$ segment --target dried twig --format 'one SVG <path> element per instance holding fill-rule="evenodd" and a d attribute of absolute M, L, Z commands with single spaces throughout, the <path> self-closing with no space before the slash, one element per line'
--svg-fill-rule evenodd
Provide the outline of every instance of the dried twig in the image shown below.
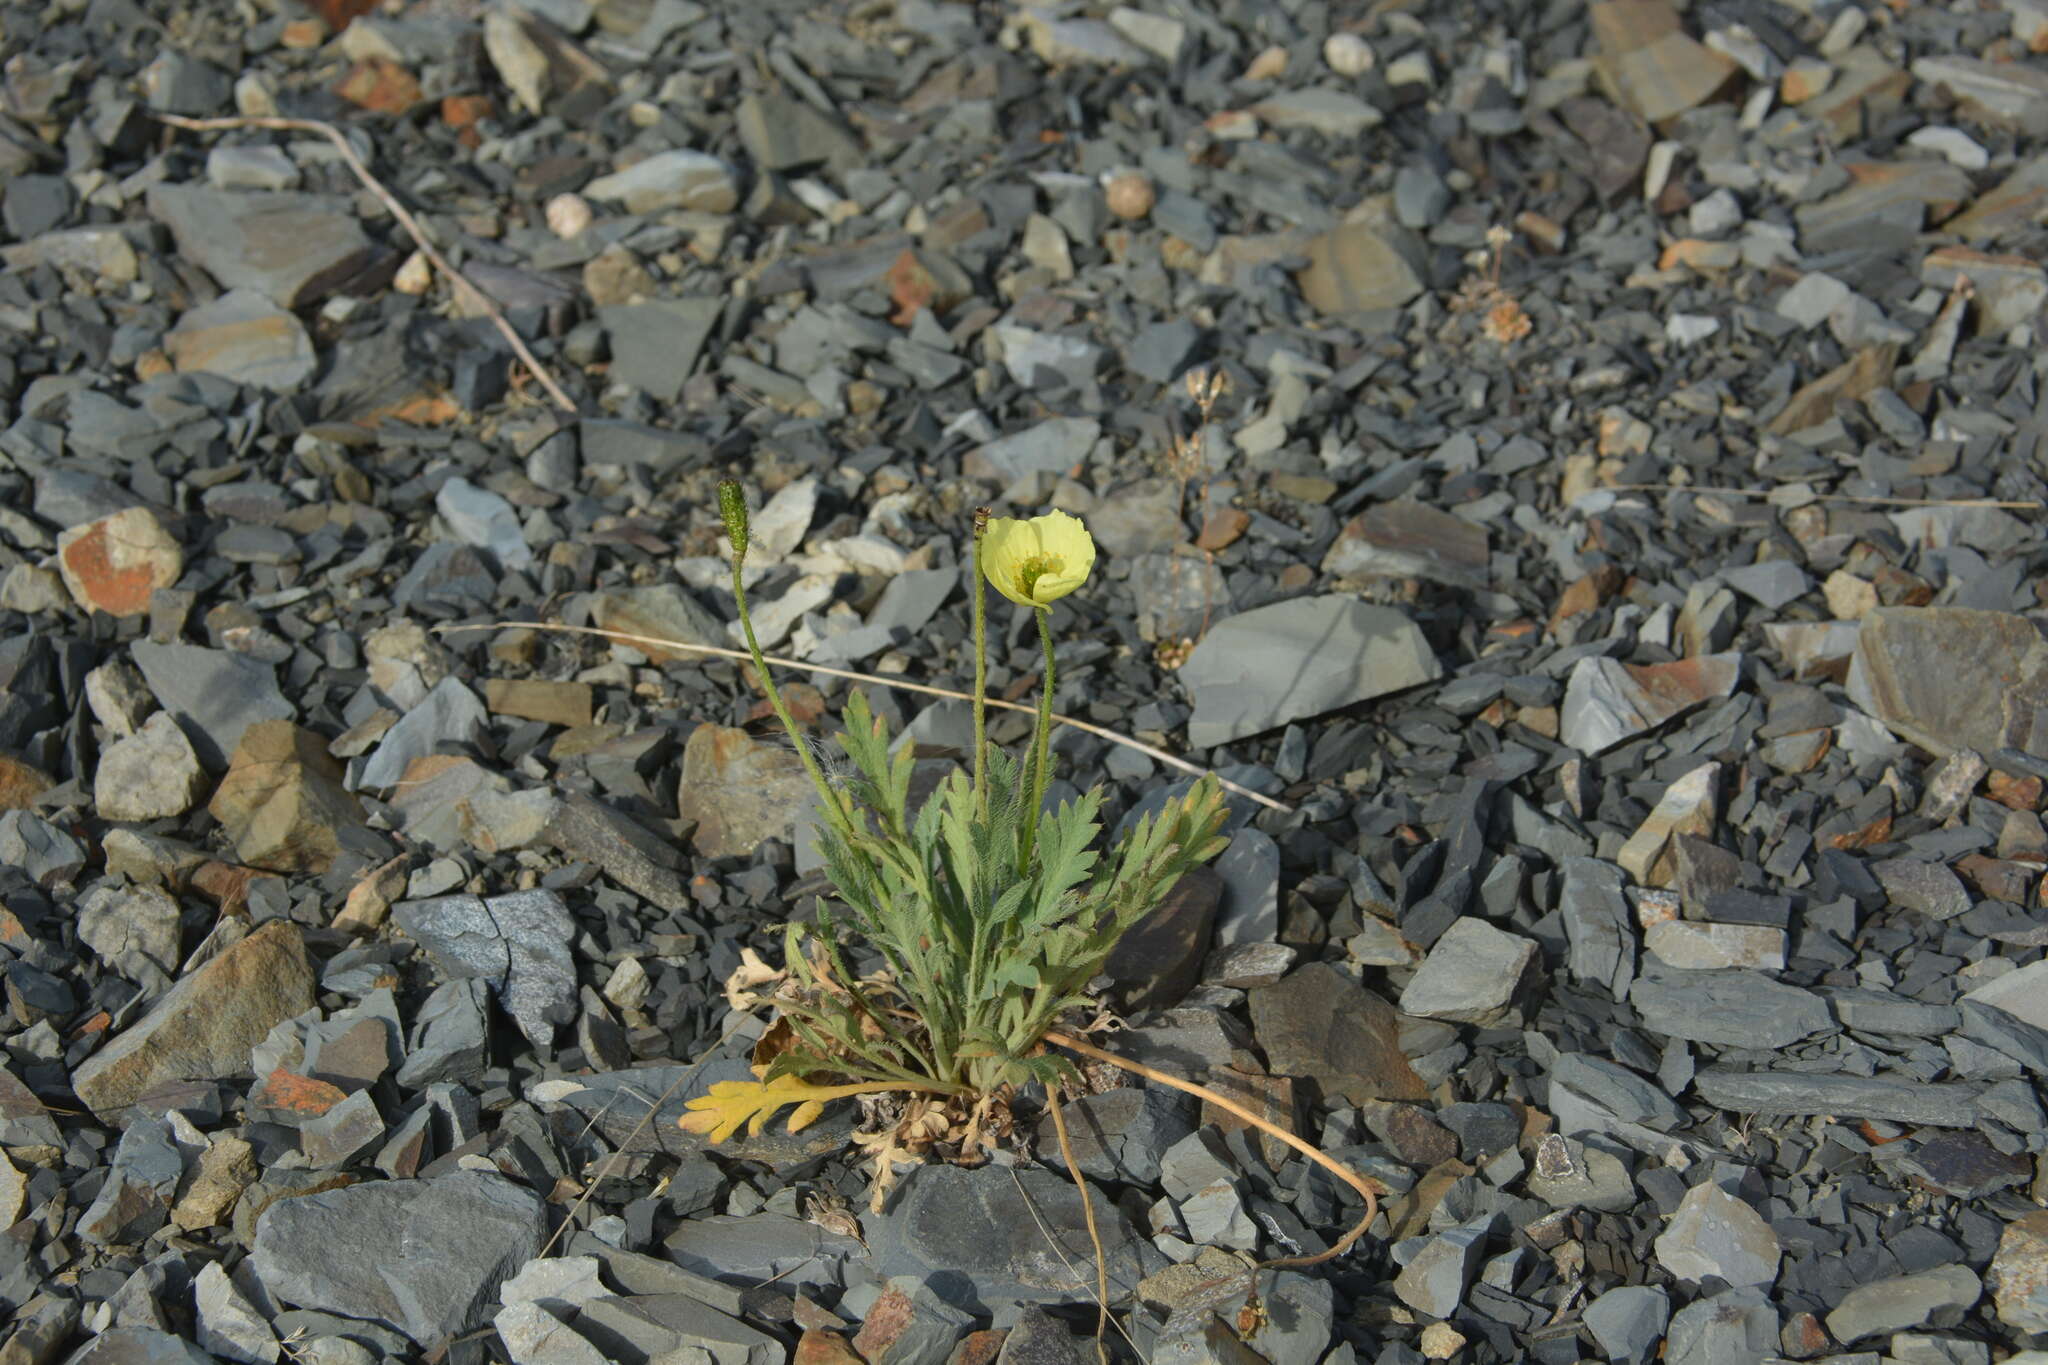
<path fill-rule="evenodd" d="M 1338 1176 L 1363 1197 L 1366 1207 L 1362 1220 L 1325 1252 L 1260 1262 L 1260 1268 L 1306 1266 L 1330 1260 L 1344 1253 L 1368 1230 L 1378 1214 L 1378 1194 L 1367 1181 L 1313 1145 L 1211 1089 L 1138 1062 L 1107 1052 L 1079 1039 L 1057 1031 L 1047 1031 L 1044 1041 L 1202 1098 L 1277 1139 Z"/>
<path fill-rule="evenodd" d="M 200 132 L 258 129 L 320 133 L 333 144 L 358 180 L 385 205 L 431 264 L 450 280 L 460 301 L 486 315 L 556 405 L 567 412 L 577 411 L 575 403 L 534 355 L 494 302 L 449 262 L 429 240 L 418 221 L 357 155 L 337 126 L 318 120 L 280 117 L 244 116 L 200 119 L 156 112 L 152 117 L 171 127 Z"/>
<path fill-rule="evenodd" d="M 502 621 L 436 627 L 436 633 L 519 628 L 591 636 L 629 644 L 651 644 L 669 651 L 698 653 L 744 661 L 752 659 L 746 651 L 602 629 L 536 621 Z M 952 689 L 912 682 L 901 678 L 869 674 L 767 654 L 767 662 L 778 667 L 821 674 L 953 700 L 972 701 L 971 695 Z M 1206 775 L 1208 770 L 1155 747 L 1103 727 L 1055 713 L 1053 721 L 1131 749 L 1192 776 Z M 1217 775 L 1217 782 L 1225 790 L 1282 813 L 1292 813 L 1292 807 Z M 1035 707 L 989 697 L 988 706 L 1035 716 Z"/>
<path fill-rule="evenodd" d="M 1108 1357 L 1103 1341 L 1109 1319 L 1109 1288 L 1106 1255 L 1100 1236 L 1090 1194 L 1072 1147 L 1060 1100 L 1059 1087 L 1055 1086 L 1048 1093 L 1048 1105 L 1061 1155 L 1080 1194 L 1083 1216 L 1096 1260 L 1098 1313 L 1095 1342 L 1098 1359 L 1103 1365 L 1107 1365 Z"/>
<path fill-rule="evenodd" d="M 1880 506 L 1986 508 L 2039 511 L 2045 506 L 2039 500 L 1941 499 L 1823 493 L 1805 491 L 1796 495 L 1811 501 L 1837 502 Z M 1620 484 L 1601 486 L 1593 491 L 1661 493 L 1670 494 L 1720 495 L 1734 497 L 1768 498 L 1785 494 L 1785 489 L 1741 488 L 1660 484 Z"/>

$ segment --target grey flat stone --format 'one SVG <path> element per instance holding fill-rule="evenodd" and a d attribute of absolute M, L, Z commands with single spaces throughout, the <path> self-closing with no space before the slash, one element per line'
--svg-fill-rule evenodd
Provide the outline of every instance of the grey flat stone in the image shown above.
<path fill-rule="evenodd" d="M 2048 959 L 2042 959 L 2007 973 L 1965 993 L 1963 998 L 1997 1008 L 2037 1028 L 2048 1028 Z"/>
<path fill-rule="evenodd" d="M 1975 1305 L 1984 1290 L 1978 1275 L 1964 1265 L 1950 1265 L 1924 1272 L 1890 1278 L 1854 1287 L 1825 1317 L 1829 1333 L 1840 1343 L 1849 1344 L 1870 1336 L 1889 1335 L 1929 1324 L 1943 1310 L 1963 1311 Z"/>
<path fill-rule="evenodd" d="M 687 1295 L 657 1294 L 592 1300 L 577 1313 L 573 1325 L 579 1335 L 599 1348 L 606 1360 L 708 1359 L 718 1365 L 773 1365 L 787 1354 L 778 1340 Z"/>
<path fill-rule="evenodd" d="M 2010 747 L 2039 757 L 2048 754 L 2048 648 L 2039 629 L 2024 616 L 1959 608 L 1880 608 L 1863 616 L 1847 684 L 1851 699 L 1895 734 L 1941 757 L 1962 746 L 1987 754 Z M 2001 679 L 2001 686 L 1956 686 L 1957 678 Z"/>
<path fill-rule="evenodd" d="M 1560 739 L 1590 757 L 1665 723 L 1707 701 L 1731 695 L 1740 679 L 1741 654 L 1718 654 L 1638 667 L 1605 657 L 1586 657 L 1573 666 L 1560 713 Z"/>
<path fill-rule="evenodd" d="M 600 308 L 597 316 L 609 335 L 612 353 L 612 378 L 641 390 L 662 404 L 675 402 L 723 311 L 725 301 L 716 297 L 686 297 Z M 586 446 L 586 458 L 595 459 Z"/>
<path fill-rule="evenodd" d="M 717 157 L 689 149 L 675 149 L 651 155 L 624 170 L 590 181 L 581 192 L 587 197 L 601 202 L 620 203 L 632 214 L 651 214 L 672 209 L 728 214 L 738 205 L 739 187 L 733 168 Z"/>
<path fill-rule="evenodd" d="M 1663 1336 L 1672 1314 L 1669 1292 L 1654 1286 L 1620 1286 L 1604 1292 L 1586 1306 L 1581 1318 L 1608 1360 L 1617 1365 L 1646 1365 Z"/>
<path fill-rule="evenodd" d="M 171 229 L 181 255 L 204 269 L 227 289 L 251 288 L 284 308 L 294 309 L 315 301 L 366 268 L 377 253 L 345 198 L 293 193 L 240 193 L 176 184 L 151 185 L 146 200 L 150 214 Z"/>
<path fill-rule="evenodd" d="M 1710 1178 L 1690 1189 L 1663 1232 L 1655 1240 L 1657 1262 L 1681 1280 L 1702 1281 L 1713 1276 L 1735 1286 L 1769 1286 L 1777 1278 L 1781 1256 L 1779 1239 L 1759 1213 L 1747 1202 L 1728 1193 Z"/>
<path fill-rule="evenodd" d="M 503 496 L 458 477 L 447 480 L 437 492 L 435 503 L 438 512 L 458 538 L 468 544 L 489 551 L 503 570 L 514 571 L 530 567 L 535 557 L 526 541 L 515 510 Z"/>
<path fill-rule="evenodd" d="M 1416 1311 L 1438 1319 L 1448 1319 L 1458 1311 L 1472 1280 L 1494 1222 L 1491 1215 L 1440 1233 L 1419 1250 L 1396 1278 L 1392 1287 L 1399 1298 Z"/>
<path fill-rule="evenodd" d="M 991 1309 L 1024 1302 L 1059 1302 L 1084 1294 L 1094 1278 L 1093 1259 L 1076 1187 L 1066 1176 L 1042 1169 L 1010 1170 L 936 1165 L 916 1168 L 882 1218 L 869 1220 L 868 1240 L 878 1275 L 950 1273 L 948 1282 L 966 1282 Z M 1112 1296 L 1130 1292 L 1140 1278 L 1139 1243 L 1124 1216 L 1093 1186 L 1089 1194 L 1106 1251 Z"/>
<path fill-rule="evenodd" d="M 1664 1365 L 1736 1365 L 1740 1362 L 1760 1362 L 1777 1357 L 1780 1346 L 1779 1315 L 1763 1289 L 1743 1286 L 1699 1300 L 1680 1310 L 1671 1320 L 1663 1357 Z"/>
<path fill-rule="evenodd" d="M 274 1202 L 259 1220 L 251 1261 L 266 1290 L 279 1301 L 385 1323 L 426 1346 L 486 1322 L 502 1282 L 538 1252 L 548 1221 L 539 1197 L 499 1175 L 461 1169 L 427 1181 L 375 1181 Z M 393 1255 L 400 1249 L 417 1249 L 421 1254 Z"/>
<path fill-rule="evenodd" d="M 1489 1027 L 1502 1026 L 1518 1018 L 1517 1002 L 1540 955 L 1536 942 L 1502 930 L 1481 919 L 1465 917 L 1457 920 L 1440 936 L 1401 994 L 1399 1005 L 1406 1014 Z"/>
<path fill-rule="evenodd" d="M 1616 1001 L 1625 998 L 1636 973 L 1636 948 L 1620 869 L 1605 861 L 1583 856 L 1567 856 L 1563 861 L 1564 880 L 1559 902 L 1568 946 L 1566 962 L 1568 973 L 1588 986 L 1607 990 Z"/>
<path fill-rule="evenodd" d="M 1637 980 L 1628 994 L 1649 1029 L 1689 1041 L 1748 1048 L 1779 1048 L 1836 1028 L 1825 999 L 1808 991 L 1774 981 L 1760 972 L 1743 970 L 1688 973 Z"/>
<path fill-rule="evenodd" d="M 1193 748 L 1209 748 L 1314 715 L 1431 681 L 1441 675 L 1442 667 L 1417 626 L 1395 608 L 1367 605 L 1352 598 L 1328 596 L 1291 600 L 1231 616 L 1212 629 L 1181 668 L 1181 679 L 1195 697 L 1196 711 L 1187 728 Z"/>
<path fill-rule="evenodd" d="M 1977 1086 L 1960 1083 L 1924 1083 L 1897 1076 L 1864 1077 L 1793 1072 L 1743 1071 L 1716 1067 L 1700 1071 L 1693 1080 L 1700 1097 L 1719 1108 L 1736 1113 L 1766 1112 L 1798 1117 L 1830 1115 L 1840 1118 L 1867 1118 L 1950 1127 L 1972 1127 L 1977 1121 Z"/>
<path fill-rule="evenodd" d="M 444 744 L 472 744 L 487 724 L 487 712 L 480 698 L 453 675 L 444 678 L 384 734 L 376 749 L 365 760 L 352 785 L 354 789 L 387 789 L 397 786 L 411 761 L 439 751 Z"/>
<path fill-rule="evenodd" d="M 1089 418 L 1060 417 L 1048 419 L 1030 428 L 984 444 L 974 453 L 974 458 L 984 462 L 1002 482 L 1009 483 L 1036 472 L 1063 473 L 1071 466 L 1086 459 L 1101 434 L 1101 423 Z"/>
<path fill-rule="evenodd" d="M 1372 507 L 1348 523 L 1323 560 L 1322 569 L 1328 574 L 1422 578 L 1456 587 L 1483 589 L 1489 584 L 1488 534 L 1483 526 L 1414 500 L 1402 499 Z"/>

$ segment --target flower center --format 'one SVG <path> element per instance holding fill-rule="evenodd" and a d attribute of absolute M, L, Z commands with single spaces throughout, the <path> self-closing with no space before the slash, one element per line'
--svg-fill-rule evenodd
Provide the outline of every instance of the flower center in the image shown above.
<path fill-rule="evenodd" d="M 1035 586 L 1037 581 L 1048 573 L 1056 575 L 1063 570 L 1063 560 L 1061 556 L 1041 554 L 1026 559 L 1018 572 L 1026 597 L 1035 597 Z"/>

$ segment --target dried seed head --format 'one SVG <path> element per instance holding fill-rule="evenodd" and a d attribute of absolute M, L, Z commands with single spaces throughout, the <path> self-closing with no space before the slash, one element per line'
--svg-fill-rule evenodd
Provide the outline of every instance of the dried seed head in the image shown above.
<path fill-rule="evenodd" d="M 749 544 L 749 516 L 741 484 L 734 480 L 725 480 L 718 485 L 720 510 L 736 563 L 744 559 Z"/>

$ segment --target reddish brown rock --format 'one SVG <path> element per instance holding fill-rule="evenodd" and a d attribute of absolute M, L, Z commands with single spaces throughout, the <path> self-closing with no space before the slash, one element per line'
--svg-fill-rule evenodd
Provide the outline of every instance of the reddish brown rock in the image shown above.
<path fill-rule="evenodd" d="M 98 610 L 114 616 L 138 616 L 148 611 L 152 592 L 175 584 L 183 569 L 183 551 L 150 510 L 134 506 L 62 532 L 56 540 L 59 571 L 74 600 L 87 611 Z"/>
<path fill-rule="evenodd" d="M 21 759 L 0 755 L 0 810 L 15 810 L 28 809 L 39 795 L 55 785 L 55 778 Z"/>
<path fill-rule="evenodd" d="M 862 1365 L 862 1358 L 841 1334 L 824 1330 L 808 1329 L 802 1333 L 792 1357 L 793 1365 Z"/>
<path fill-rule="evenodd" d="M 1247 998 L 1258 1042 L 1265 1048 L 1274 1073 L 1315 1080 L 1326 1092 L 1355 1105 L 1378 1099 L 1415 1101 L 1426 1098 L 1428 1090 L 1399 1047 L 1399 1015 L 1393 1006 L 1332 965 L 1317 963 L 1300 968 L 1278 984 L 1250 992 Z"/>
<path fill-rule="evenodd" d="M 271 871 L 325 873 L 339 853 L 343 831 L 364 821 L 362 807 L 342 785 L 342 769 L 320 736 L 282 719 L 257 721 L 244 732 L 208 810 L 223 825 L 242 862 Z"/>
<path fill-rule="evenodd" d="M 486 705 L 492 714 L 539 721 L 567 728 L 576 728 L 590 724 L 593 712 L 593 691 L 589 684 L 574 682 L 492 678 L 485 681 Z"/>
<path fill-rule="evenodd" d="M 159 1085 L 176 1080 L 221 1079 L 249 1074 L 251 1051 L 276 1024 L 312 1008 L 315 977 L 297 926 L 286 920 L 272 920 L 180 980 L 146 1015 L 117 1034 L 73 1072 L 73 1091 L 104 1121 L 117 1121 L 121 1111 Z"/>
<path fill-rule="evenodd" d="M 696 823 L 694 842 L 698 853 L 714 858 L 749 854 L 768 838 L 791 840 L 800 817 L 815 797 L 799 756 L 784 744 L 756 740 L 744 730 L 701 724 L 686 743 L 678 797 L 678 818 Z"/>

